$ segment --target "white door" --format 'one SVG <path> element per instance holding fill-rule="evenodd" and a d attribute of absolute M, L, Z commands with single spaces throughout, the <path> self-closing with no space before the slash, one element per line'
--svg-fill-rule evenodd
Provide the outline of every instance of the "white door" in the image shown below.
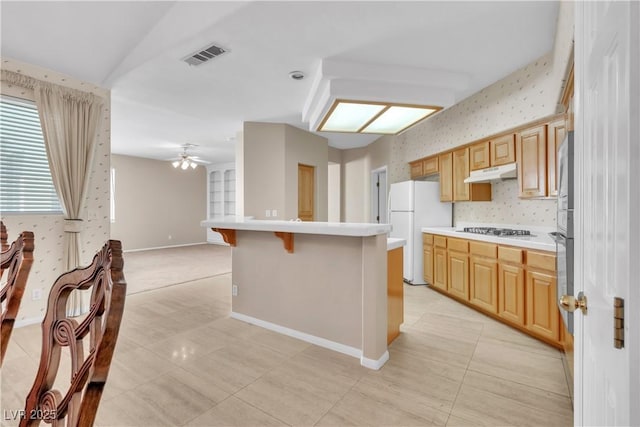
<path fill-rule="evenodd" d="M 577 311 L 575 317 L 575 425 L 615 426 L 640 424 L 639 408 L 640 360 L 639 305 L 640 249 L 639 214 L 640 210 L 639 101 L 640 95 L 639 58 L 640 40 L 638 27 L 640 19 L 639 2 L 599 2 L 576 2 L 575 55 L 576 77 L 575 86 L 576 126 L 575 133 L 576 247 L 575 292 L 584 291 L 588 301 L 588 313 L 584 315 Z M 613 297 L 623 298 L 625 303 L 625 346 L 621 349 L 614 348 Z"/>

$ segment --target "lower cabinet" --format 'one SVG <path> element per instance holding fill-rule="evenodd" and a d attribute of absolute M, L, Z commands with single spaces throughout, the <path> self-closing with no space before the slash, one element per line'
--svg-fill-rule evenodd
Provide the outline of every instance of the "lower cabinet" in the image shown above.
<path fill-rule="evenodd" d="M 555 341 L 559 341 L 560 337 L 559 319 L 558 310 L 556 304 L 556 276 L 554 272 L 534 271 L 530 270 L 526 272 L 527 328 L 536 334 L 544 336 Z"/>
<path fill-rule="evenodd" d="M 504 319 L 517 325 L 525 326 L 525 298 L 524 267 L 517 265 L 509 264 L 501 262 L 498 269 L 498 315 Z"/>
<path fill-rule="evenodd" d="M 453 251 L 449 251 L 448 258 L 448 271 L 449 275 L 448 288 L 449 293 L 461 299 L 469 301 L 469 258 L 467 254 Z"/>
<path fill-rule="evenodd" d="M 556 302 L 556 288 L 555 253 L 546 252 L 456 238 L 449 238 L 439 235 L 431 235 L 428 239 L 424 237 L 424 261 L 425 281 L 438 290 L 501 321 L 557 347 L 561 348 L 561 318 Z"/>
<path fill-rule="evenodd" d="M 498 264 L 496 259 L 491 259 L 472 255 L 470 259 L 470 302 L 475 305 L 484 310 L 493 313 L 497 313 L 498 303 Z"/>

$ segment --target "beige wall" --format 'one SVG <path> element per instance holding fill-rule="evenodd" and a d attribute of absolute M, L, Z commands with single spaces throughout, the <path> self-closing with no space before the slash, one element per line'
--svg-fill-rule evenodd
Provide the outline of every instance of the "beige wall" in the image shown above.
<path fill-rule="evenodd" d="M 341 196 L 342 192 L 341 187 L 341 165 L 338 163 L 330 163 L 328 166 L 328 180 L 327 221 L 332 222 L 341 222 Z"/>
<path fill-rule="evenodd" d="M 232 264 L 232 283 L 237 286 L 238 293 L 232 299 L 232 312 L 248 316 L 361 350 L 366 358 L 377 360 L 386 352 L 387 304 L 387 252 L 386 235 L 363 237 L 330 236 L 295 233 L 294 238 L 294 253 L 286 253 L 282 241 L 271 232 L 238 230 L 237 235 L 237 244 L 233 249 Z"/>
<path fill-rule="evenodd" d="M 315 167 L 314 210 L 314 221 L 327 221 L 328 203 L 328 146 L 327 139 L 289 125 L 285 125 L 285 203 L 284 220 L 294 219 L 298 217 L 298 165 L 303 164 Z"/>
<path fill-rule="evenodd" d="M 327 221 L 327 186 L 328 146 L 327 139 L 285 124 L 269 123 L 245 122 L 243 136 L 242 146 L 244 175 L 243 179 L 244 201 L 244 215 L 260 219 L 276 219 L 281 220 L 296 219 L 298 212 L 297 189 L 298 163 L 316 166 L 315 221 Z M 266 216 L 265 210 L 277 210 L 277 217 Z"/>
<path fill-rule="evenodd" d="M 111 237 L 122 241 L 124 251 L 187 244 L 206 242 L 206 231 L 200 225 L 200 221 L 206 218 L 206 171 L 204 167 L 185 171 L 173 168 L 170 162 L 113 154 L 110 162 L 115 171 L 115 220 L 111 225 Z"/>
<path fill-rule="evenodd" d="M 0 59 L 4 69 L 21 73 L 37 79 L 80 90 L 90 92 L 104 99 L 103 116 L 90 178 L 88 194 L 85 204 L 87 215 L 81 237 L 81 261 L 83 265 L 89 264 L 97 250 L 101 248 L 109 237 L 109 167 L 110 145 L 110 91 L 86 83 L 69 76 L 4 57 Z M 34 261 L 19 312 L 16 324 L 34 323 L 42 320 L 46 307 L 47 296 L 56 278 L 64 272 L 62 248 L 64 222 L 62 215 L 3 215 L 2 219 L 7 227 L 10 241 L 15 240 L 20 232 L 27 230 L 34 232 L 35 240 Z M 31 297 L 34 289 L 41 289 L 43 296 L 42 300 L 33 301 Z M 11 95 L 30 99 L 29 91 L 18 90 Z M 3 91 L 8 90 L 12 91 L 20 88 L 11 88 L 3 84 Z"/>

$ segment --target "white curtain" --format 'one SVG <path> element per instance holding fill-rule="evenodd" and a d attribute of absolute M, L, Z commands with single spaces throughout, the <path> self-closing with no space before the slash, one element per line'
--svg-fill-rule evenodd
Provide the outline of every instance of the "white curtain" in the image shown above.
<path fill-rule="evenodd" d="M 41 122 L 52 178 L 65 215 L 65 234 L 63 246 L 64 254 L 65 272 L 80 266 L 81 242 L 80 236 L 83 229 L 83 219 L 85 215 L 85 203 L 96 144 L 97 135 L 102 115 L 102 100 L 91 94 L 40 81 L 34 84 L 34 94 Z M 71 294 L 67 310 L 69 316 L 77 316 L 89 311 L 89 292 L 76 291 Z"/>

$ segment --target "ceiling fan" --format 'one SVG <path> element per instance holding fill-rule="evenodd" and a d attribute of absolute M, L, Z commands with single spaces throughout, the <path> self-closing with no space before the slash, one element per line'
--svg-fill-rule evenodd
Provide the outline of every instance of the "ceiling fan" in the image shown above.
<path fill-rule="evenodd" d="M 207 164 L 210 163 L 199 159 L 199 157 L 190 155 L 186 152 L 197 145 L 188 143 L 181 146 L 183 152 L 176 158 L 170 159 L 174 168 L 180 168 L 183 170 L 190 168 L 194 169 L 200 164 Z"/>

